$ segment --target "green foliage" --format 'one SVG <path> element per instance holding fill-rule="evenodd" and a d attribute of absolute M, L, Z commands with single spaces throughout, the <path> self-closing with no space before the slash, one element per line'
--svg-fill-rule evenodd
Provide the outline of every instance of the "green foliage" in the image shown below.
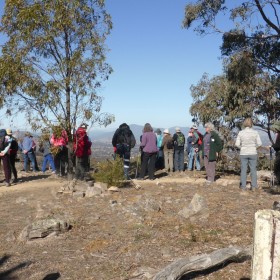
<path fill-rule="evenodd" d="M 184 28 L 189 28 L 194 25 L 194 30 L 201 34 L 216 32 L 223 34 L 223 43 L 221 47 L 222 54 L 226 56 L 231 56 L 246 51 L 251 53 L 253 59 L 258 66 L 264 70 L 271 71 L 275 73 L 280 73 L 279 65 L 280 61 L 280 29 L 279 25 L 280 9 L 280 2 L 272 0 L 246 0 L 242 1 L 222 0 L 197 0 L 195 3 L 187 4 L 185 10 L 185 15 L 183 23 Z M 228 18 L 227 26 L 229 26 L 231 30 L 224 30 L 223 27 L 227 16 Z M 223 20 L 220 20 L 219 16 L 222 16 Z"/>
<path fill-rule="evenodd" d="M 119 187 L 123 185 L 124 176 L 123 161 L 118 155 L 115 160 L 108 160 L 98 163 L 97 167 L 97 171 L 93 176 L 96 181 L 98 181 L 106 183 L 110 186 L 117 186 Z"/>
<path fill-rule="evenodd" d="M 0 30 L 7 40 L 2 47 L 0 59 L 0 78 L 2 82 L 0 86 L 0 97 L 5 96 L 5 106 L 13 109 L 12 116 L 18 111 L 24 112 L 33 129 L 37 129 L 43 126 L 51 127 L 54 123 L 64 127 L 70 138 L 72 129 L 78 124 L 83 122 L 107 125 L 114 121 L 114 117 L 106 113 L 101 113 L 102 99 L 97 93 L 103 81 L 107 80 L 112 71 L 111 67 L 106 62 L 106 51 L 105 40 L 112 27 L 110 15 L 105 10 L 104 1 L 100 0 L 32 0 L 28 1 L 20 0 L 6 0 L 5 8 L 1 23 Z"/>

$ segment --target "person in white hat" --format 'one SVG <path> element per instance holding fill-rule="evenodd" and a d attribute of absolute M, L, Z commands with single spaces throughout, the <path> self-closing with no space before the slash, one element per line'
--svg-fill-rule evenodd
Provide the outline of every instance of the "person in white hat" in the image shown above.
<path fill-rule="evenodd" d="M 163 132 L 164 136 L 163 138 L 162 145 L 164 153 L 165 171 L 168 172 L 173 172 L 173 161 L 174 147 L 173 138 L 172 138 L 168 129 L 165 129 Z"/>

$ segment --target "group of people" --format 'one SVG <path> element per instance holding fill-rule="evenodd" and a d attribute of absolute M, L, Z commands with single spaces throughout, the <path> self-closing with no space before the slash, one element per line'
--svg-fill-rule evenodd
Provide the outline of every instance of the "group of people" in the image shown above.
<path fill-rule="evenodd" d="M 144 124 L 143 133 L 140 138 L 141 164 L 139 180 L 143 180 L 147 174 L 150 180 L 154 180 L 156 168 L 163 169 L 167 172 L 181 172 L 185 171 L 184 164 L 184 152 L 187 151 L 188 159 L 187 170 L 190 171 L 195 169 L 199 171 L 201 168 L 201 158 L 203 161 L 206 173 L 206 184 L 211 185 L 215 180 L 215 173 L 217 160 L 223 148 L 223 140 L 210 121 L 204 125 L 205 131 L 204 136 L 199 132 L 197 126 L 193 125 L 188 133 L 187 141 L 179 126 L 175 130 L 175 134 L 171 135 L 168 129 L 164 129 L 163 134 L 160 129 L 153 130 L 152 126 L 148 123 Z M 234 145 L 240 150 L 240 161 L 241 165 L 240 184 L 241 191 L 247 190 L 247 170 L 249 165 L 251 180 L 251 190 L 254 191 L 258 189 L 257 180 L 257 166 L 258 148 L 262 146 L 262 142 L 259 133 L 253 127 L 253 122 L 252 118 L 246 118 L 243 123 L 243 129 L 239 131 Z M 115 131 L 112 141 L 115 153 L 124 159 L 124 168 L 126 179 L 129 179 L 130 152 L 136 143 L 135 138 L 128 125 L 124 123 Z M 276 152 L 276 158 L 274 167 L 274 171 L 278 184 L 280 183 L 280 121 L 276 121 L 270 128 L 276 133 L 276 138 L 275 142 L 272 146 Z"/>
<path fill-rule="evenodd" d="M 164 129 L 163 134 L 159 128 L 155 132 L 150 123 L 144 124 L 143 133 L 140 138 L 141 165 L 138 179 L 143 181 L 147 174 L 150 180 L 155 180 L 155 168 L 164 169 L 167 173 L 176 172 L 184 172 L 185 168 L 184 159 L 186 150 L 188 157 L 187 171 L 195 170 L 201 170 L 201 158 L 203 161 L 206 172 L 206 184 L 211 185 L 215 180 L 215 172 L 217 159 L 223 148 L 223 142 L 219 134 L 212 123 L 209 122 L 204 125 L 205 131 L 204 136 L 199 132 L 197 126 L 193 125 L 189 131 L 186 139 L 180 128 L 176 127 L 175 132 L 172 136 L 168 129 Z M 87 134 L 87 125 L 82 123 L 73 135 L 73 154 L 68 154 L 68 135 L 64 129 L 54 129 L 52 135 L 47 131 L 43 131 L 39 146 L 39 151 L 43 153 L 43 160 L 41 170 L 44 174 L 48 163 L 53 173 L 63 177 L 67 174 L 68 164 L 68 157 L 72 155 L 75 168 L 75 178 L 83 181 L 86 171 L 89 171 L 89 158 L 91 154 L 91 142 Z M 29 165 L 30 161 L 34 172 L 38 171 L 38 167 L 35 152 L 36 145 L 31 134 L 26 132 L 24 137 L 20 142 L 15 138 L 11 129 L 0 129 L 0 158 L 3 165 L 6 187 L 18 181 L 18 177 L 15 164 L 18 151 L 22 153 L 24 164 L 24 171 L 28 172 Z M 243 124 L 243 128 L 238 134 L 235 142 L 235 146 L 240 149 L 241 174 L 240 179 L 240 186 L 241 190 L 246 190 L 247 182 L 247 168 L 250 167 L 251 185 L 251 190 L 255 191 L 258 187 L 257 182 L 257 150 L 262 144 L 259 134 L 253 127 L 253 120 L 250 118 L 246 118 Z M 131 150 L 136 144 L 136 140 L 133 133 L 127 124 L 123 122 L 115 132 L 112 139 L 115 154 L 122 158 L 124 163 L 124 174 L 126 179 L 130 179 L 129 173 Z M 276 133 L 276 138 L 275 142 L 272 146 L 276 152 L 276 158 L 274 168 L 274 173 L 279 184 L 280 182 L 280 121 L 276 121 L 270 128 Z M 13 173 L 13 179 L 11 179 Z"/>
<path fill-rule="evenodd" d="M 167 173 L 174 172 L 184 172 L 185 170 L 184 160 L 185 156 L 185 146 L 186 142 L 185 137 L 180 128 L 176 127 L 174 136 L 170 134 L 169 129 L 165 129 L 162 134 L 161 130 L 157 129 L 155 133 L 150 123 L 146 123 L 143 129 L 143 133 L 140 138 L 141 164 L 139 180 L 144 180 L 147 173 L 150 180 L 154 180 L 156 168 L 164 169 Z M 193 167 L 200 171 L 200 157 L 202 156 L 207 175 L 207 182 L 210 184 L 214 182 L 216 161 L 218 154 L 223 148 L 222 140 L 214 129 L 214 125 L 208 122 L 205 126 L 206 133 L 202 136 L 195 125 L 190 129 L 187 140 L 188 166 L 188 170 L 193 170 Z M 124 159 L 124 172 L 126 179 L 129 179 L 130 151 L 136 144 L 134 135 L 127 124 L 123 123 L 119 127 L 114 134 L 112 141 L 115 153 L 120 157 Z"/>
<path fill-rule="evenodd" d="M 24 162 L 23 169 L 25 172 L 29 172 L 29 166 L 31 162 L 32 172 L 38 172 L 39 170 L 35 153 L 36 145 L 32 135 L 28 132 L 26 132 L 23 138 L 19 140 L 13 136 L 13 133 L 11 129 L 0 129 L 0 158 L 3 165 L 6 186 L 9 187 L 13 183 L 18 182 L 17 170 L 15 165 L 18 153 L 21 153 Z M 39 150 L 43 155 L 42 167 L 41 168 L 42 173 L 46 173 L 48 163 L 53 174 L 57 174 L 59 176 L 66 176 L 69 170 L 68 161 L 68 136 L 65 130 L 58 127 L 55 128 L 51 136 L 48 130 L 43 130 L 39 144 Z M 87 134 L 87 124 L 82 123 L 73 135 L 73 153 L 71 154 L 75 168 L 75 178 L 77 179 L 84 180 L 86 171 L 89 171 L 89 160 L 91 153 L 91 146 L 92 144 Z M 13 173 L 13 179 L 11 178 Z"/>

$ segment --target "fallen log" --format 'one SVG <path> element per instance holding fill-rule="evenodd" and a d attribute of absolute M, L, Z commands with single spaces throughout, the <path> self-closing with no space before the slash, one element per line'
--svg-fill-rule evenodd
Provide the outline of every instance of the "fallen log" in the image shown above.
<path fill-rule="evenodd" d="M 187 258 L 179 259 L 167 266 L 161 271 L 154 276 L 153 280 L 178 280 L 185 275 L 192 272 L 196 272 L 205 270 L 220 265 L 229 261 L 234 261 L 238 262 L 243 261 L 246 259 L 251 258 L 252 254 L 252 248 L 251 246 L 244 248 L 235 247 L 231 247 L 219 249 L 209 254 L 204 254 L 193 256 Z"/>

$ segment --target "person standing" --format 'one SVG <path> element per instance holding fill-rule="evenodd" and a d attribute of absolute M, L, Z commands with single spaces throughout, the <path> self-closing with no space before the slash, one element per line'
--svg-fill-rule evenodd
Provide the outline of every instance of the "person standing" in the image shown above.
<path fill-rule="evenodd" d="M 53 175 L 54 174 L 56 173 L 56 170 L 53 157 L 51 151 L 50 134 L 46 132 L 44 132 L 42 136 L 42 141 L 40 144 L 39 150 L 43 153 L 43 159 L 42 168 L 42 172 L 45 173 L 48 161 L 51 167 Z"/>
<path fill-rule="evenodd" d="M 274 143 L 272 146 L 272 147 L 275 151 L 274 171 L 274 174 L 276 178 L 276 184 L 279 185 L 280 185 L 280 121 L 276 121 L 272 124 L 271 129 L 275 134 L 276 132 L 276 138 Z"/>
<path fill-rule="evenodd" d="M 85 176 L 85 172 L 88 170 L 89 156 L 89 152 L 91 149 L 91 142 L 89 139 L 86 131 L 88 126 L 87 124 L 83 123 L 79 127 L 74 135 L 74 146 L 73 144 L 74 153 L 76 157 L 75 178 L 76 180 L 81 179 L 79 180 L 84 180 Z"/>
<path fill-rule="evenodd" d="M 184 170 L 184 153 L 185 137 L 180 128 L 178 127 L 176 127 L 175 131 L 177 132 L 173 135 L 174 149 L 174 166 L 175 172 L 183 172 Z"/>
<path fill-rule="evenodd" d="M 66 131 L 60 127 L 56 126 L 51 137 L 50 141 L 53 146 L 54 159 L 56 174 L 60 176 L 65 176 L 66 174 L 66 167 L 68 160 L 68 147 L 67 149 L 68 141 L 68 136 Z"/>
<path fill-rule="evenodd" d="M 193 125 L 191 128 L 192 140 L 189 153 L 188 162 L 188 169 L 190 172 L 193 168 L 194 160 L 195 162 L 195 166 L 198 171 L 200 171 L 201 168 L 200 163 L 200 158 L 199 153 L 200 147 L 199 142 L 198 144 L 200 138 L 200 134 L 196 125 Z"/>
<path fill-rule="evenodd" d="M 5 129 L 1 129 L 0 132 L 0 156 L 3 163 L 4 175 L 5 175 L 6 187 L 12 186 L 11 185 L 10 181 L 11 179 L 11 168 L 10 163 L 9 150 L 11 145 L 11 141 L 10 136 L 7 135 Z"/>
<path fill-rule="evenodd" d="M 150 180 L 154 180 L 155 179 L 154 174 L 155 170 L 155 166 L 156 156 L 158 151 L 157 144 L 157 139 L 152 127 L 149 123 L 145 123 L 143 131 L 142 140 L 140 146 L 143 147 L 143 160 L 141 165 L 140 178 L 138 179 L 142 180 L 144 179 L 146 172 L 147 167 L 148 169 L 148 175 Z"/>
<path fill-rule="evenodd" d="M 202 149 L 202 154 L 203 156 L 206 173 L 207 178 L 206 183 L 208 185 L 212 184 L 215 180 L 215 174 L 216 162 L 218 155 L 219 152 L 222 151 L 223 147 L 222 141 L 218 134 L 214 129 L 214 125 L 210 122 L 209 122 L 205 124 L 205 131 L 206 131 L 203 138 Z"/>
<path fill-rule="evenodd" d="M 256 171 L 257 163 L 257 148 L 261 146 L 262 144 L 259 134 L 256 130 L 253 129 L 253 122 L 252 118 L 246 118 L 243 123 L 244 128 L 238 133 L 236 141 L 235 146 L 240 149 L 241 171 L 240 186 L 241 190 L 246 190 L 247 174 L 247 168 L 249 164 L 250 169 L 251 181 L 251 190 L 254 191 L 258 188 L 257 183 L 257 169 Z"/>
<path fill-rule="evenodd" d="M 14 178 L 13 179 L 11 182 L 12 183 L 17 183 L 18 181 L 17 171 L 16 168 L 15 164 L 18 150 L 18 143 L 16 138 L 12 135 L 13 133 L 11 129 L 9 128 L 5 130 L 7 134 L 10 138 L 11 143 L 9 152 L 9 156 L 11 172 L 12 173 Z"/>
<path fill-rule="evenodd" d="M 135 138 L 129 126 L 125 123 L 124 123 L 119 126 L 119 127 L 115 132 L 112 139 L 112 144 L 114 148 L 115 154 L 122 158 L 124 163 L 124 175 L 126 180 L 129 180 L 130 178 L 129 174 L 130 162 L 131 149 L 135 146 L 136 142 Z"/>
<path fill-rule="evenodd" d="M 163 136 L 161 131 L 159 128 L 154 132 L 156 133 L 157 141 L 157 145 L 158 151 L 156 159 L 156 168 L 159 169 L 165 168 L 164 167 L 164 156 L 162 146 Z"/>
<path fill-rule="evenodd" d="M 168 129 L 165 129 L 163 132 L 164 135 L 162 143 L 163 150 L 164 154 L 165 170 L 167 172 L 173 172 L 173 165 L 174 147 L 173 138 L 172 138 Z"/>
<path fill-rule="evenodd" d="M 32 150 L 35 163 L 35 166 L 36 170 L 34 171 L 40 171 L 37 160 L 36 155 L 37 145 L 35 141 L 34 140 L 33 135 L 30 135 L 30 137 L 32 140 Z"/>
<path fill-rule="evenodd" d="M 23 153 L 24 157 L 24 171 L 26 172 L 30 171 L 28 169 L 28 164 L 29 160 L 31 161 L 33 172 L 35 172 L 36 171 L 35 160 L 32 147 L 33 143 L 32 138 L 29 136 L 32 135 L 28 132 L 26 132 L 22 142 L 21 145 L 21 149 Z"/>

